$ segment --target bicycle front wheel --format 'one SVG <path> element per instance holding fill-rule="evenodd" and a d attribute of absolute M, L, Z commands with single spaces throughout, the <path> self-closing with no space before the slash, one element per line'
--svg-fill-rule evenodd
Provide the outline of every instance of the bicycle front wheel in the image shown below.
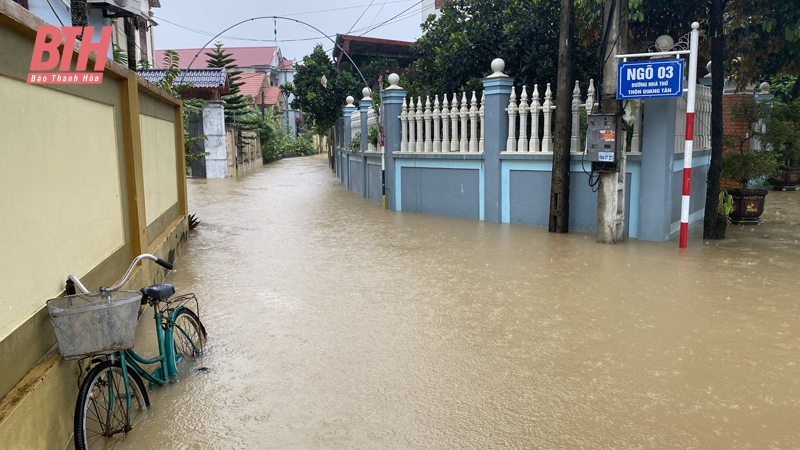
<path fill-rule="evenodd" d="M 206 337 L 206 332 L 204 327 L 197 315 L 191 310 L 187 308 L 181 308 L 175 316 L 172 329 L 175 364 L 175 369 L 177 374 L 181 374 L 196 358 L 202 355 Z"/>
<path fill-rule="evenodd" d="M 117 362 L 104 361 L 93 368 L 82 383 L 76 405 L 74 421 L 74 438 L 76 450 L 112 449 L 120 440 L 125 438 L 137 422 L 142 419 L 149 405 L 149 399 L 141 378 L 129 365 L 127 369 L 127 381 L 130 391 L 130 408 L 128 405 L 124 378 L 121 365 Z"/>

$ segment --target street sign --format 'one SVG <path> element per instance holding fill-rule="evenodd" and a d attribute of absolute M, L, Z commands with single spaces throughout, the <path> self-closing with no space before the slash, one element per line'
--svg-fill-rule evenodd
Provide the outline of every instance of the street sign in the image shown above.
<path fill-rule="evenodd" d="M 652 98 L 660 98 L 679 97 L 683 96 L 684 72 L 684 59 L 664 59 L 658 60 L 618 62 L 617 85 L 617 100 Z"/>

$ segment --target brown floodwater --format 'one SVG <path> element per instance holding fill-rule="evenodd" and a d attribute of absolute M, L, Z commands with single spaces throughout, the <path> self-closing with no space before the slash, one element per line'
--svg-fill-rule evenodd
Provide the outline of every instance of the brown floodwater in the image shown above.
<path fill-rule="evenodd" d="M 762 226 L 730 227 L 725 242 L 704 242 L 696 225 L 687 251 L 679 251 L 677 243 L 628 242 L 601 246 L 590 233 L 551 234 L 545 229 L 412 213 L 382 212 L 379 206 L 345 189 L 328 169 L 326 157 L 284 159 L 240 180 L 189 180 L 190 211 L 201 219 L 168 280 L 181 292 L 195 291 L 201 299 L 202 318 L 209 332 L 208 351 L 196 367 L 208 368 L 184 376 L 179 382 L 151 392 L 152 409 L 119 448 L 214 449 L 439 449 L 462 448 L 489 449 L 667 449 L 800 448 L 800 242 L 800 192 L 772 192 Z"/>

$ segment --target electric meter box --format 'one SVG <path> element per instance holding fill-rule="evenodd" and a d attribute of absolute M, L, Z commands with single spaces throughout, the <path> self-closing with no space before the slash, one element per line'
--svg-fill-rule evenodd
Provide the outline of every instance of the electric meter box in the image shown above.
<path fill-rule="evenodd" d="M 586 137 L 587 153 L 587 160 L 593 163 L 607 163 L 616 164 L 618 160 L 618 151 L 617 140 L 619 125 L 618 115 L 610 114 L 589 114 L 587 120 L 588 124 Z"/>

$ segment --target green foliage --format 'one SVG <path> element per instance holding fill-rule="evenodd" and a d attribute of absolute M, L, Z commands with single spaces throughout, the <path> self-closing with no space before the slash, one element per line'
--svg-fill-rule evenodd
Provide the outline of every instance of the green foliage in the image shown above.
<path fill-rule="evenodd" d="M 768 144 L 774 152 L 778 154 L 782 162 L 782 168 L 794 167 L 800 158 L 800 97 L 792 102 L 787 104 L 779 103 L 775 103 L 766 124 L 766 131 L 762 137 L 762 141 Z"/>
<path fill-rule="evenodd" d="M 454 0 L 443 4 L 441 17 L 430 16 L 422 25 L 424 33 L 416 42 L 415 51 L 420 58 L 411 66 L 418 73 L 421 95 L 437 93 L 482 90 L 480 79 L 491 73 L 490 66 L 492 60 L 498 56 L 506 62 L 505 73 L 516 78 L 516 84 L 532 86 L 535 82 L 540 84 L 540 92 L 544 91 L 542 84 L 556 81 L 558 53 L 558 27 L 560 16 L 560 4 L 554 1 L 498 0 L 487 2 L 480 0 Z M 596 36 L 580 46 L 576 46 L 574 56 L 574 78 L 583 81 L 585 90 L 589 79 L 596 76 L 599 40 Z"/>
<path fill-rule="evenodd" d="M 183 129 L 185 156 L 186 165 L 188 169 L 192 162 L 203 159 L 209 153 L 200 151 L 196 148 L 200 142 L 207 139 L 206 135 L 202 135 L 191 137 L 189 131 L 189 115 L 194 114 L 200 114 L 205 103 L 204 99 L 182 99 L 183 107 L 182 111 L 183 117 Z M 181 74 L 179 63 L 179 57 L 178 53 L 172 50 L 166 50 L 164 55 L 163 62 L 165 69 L 165 76 L 155 84 L 160 88 L 178 98 L 180 98 L 180 91 L 189 87 L 191 87 L 191 83 L 182 83 L 176 86 L 175 82 Z"/>
<path fill-rule="evenodd" d="M 368 134 L 367 139 L 369 143 L 376 147 L 378 146 L 379 134 L 379 130 L 377 126 L 372 125 L 368 127 Z"/>
<path fill-rule="evenodd" d="M 797 76 L 786 74 L 781 74 L 776 76 L 771 77 L 770 82 L 771 86 L 769 91 L 774 94 L 776 102 L 789 103 L 792 98 L 792 91 L 794 84 L 799 80 Z"/>
<path fill-rule="evenodd" d="M 215 44 L 215 49 L 204 54 L 210 58 L 207 60 L 209 68 L 225 68 L 228 75 L 228 81 L 230 89 L 230 93 L 222 96 L 221 98 L 225 103 L 224 111 L 226 124 L 234 126 L 234 122 L 241 122 L 239 116 L 247 115 L 248 102 L 246 98 L 240 94 L 240 88 L 244 83 L 240 80 L 242 71 L 238 70 L 235 60 L 230 53 L 226 53 L 223 45 L 220 41 Z"/>
<path fill-rule="evenodd" d="M 283 117 L 275 117 L 272 110 L 269 110 L 264 119 L 259 125 L 258 132 L 262 147 L 262 156 L 265 162 L 275 161 L 279 155 L 292 153 L 307 156 L 315 153 L 313 142 L 310 134 L 301 134 L 296 138 L 292 138 L 288 126 L 283 123 Z"/>
<path fill-rule="evenodd" d="M 346 145 L 346 150 L 351 151 L 359 151 L 361 147 L 361 133 L 357 132 L 352 138 L 350 142 Z"/>
<path fill-rule="evenodd" d="M 764 178 L 774 175 L 778 171 L 777 152 L 765 150 L 755 150 L 750 148 L 750 140 L 754 138 L 763 141 L 765 136 L 762 132 L 761 121 L 767 117 L 768 109 L 763 103 L 757 102 L 753 99 L 747 99 L 734 104 L 731 109 L 732 119 L 748 124 L 750 131 L 746 136 L 735 134 L 725 134 L 724 143 L 727 151 L 723 156 L 723 165 L 722 176 L 733 179 L 743 184 L 747 188 L 750 183 L 763 181 Z"/>
<path fill-rule="evenodd" d="M 720 191 L 717 211 L 719 215 L 724 216 L 726 224 L 730 225 L 731 223 L 730 215 L 733 211 L 733 197 L 726 191 Z"/>
<path fill-rule="evenodd" d="M 127 67 L 127 55 L 125 51 L 117 44 L 113 44 L 112 51 L 112 59 L 117 63 Z"/>
<path fill-rule="evenodd" d="M 301 110 L 307 115 L 309 123 L 316 134 L 324 136 L 341 115 L 345 98 L 350 95 L 358 98 L 361 85 L 349 72 L 338 73 L 333 63 L 323 49 L 321 45 L 317 45 L 312 53 L 304 57 L 302 63 L 295 66 L 297 70 L 293 83 L 286 83 L 281 88 L 284 93 L 288 95 L 293 94 L 292 108 Z M 327 87 L 322 85 L 321 80 L 323 74 L 327 80 Z"/>

